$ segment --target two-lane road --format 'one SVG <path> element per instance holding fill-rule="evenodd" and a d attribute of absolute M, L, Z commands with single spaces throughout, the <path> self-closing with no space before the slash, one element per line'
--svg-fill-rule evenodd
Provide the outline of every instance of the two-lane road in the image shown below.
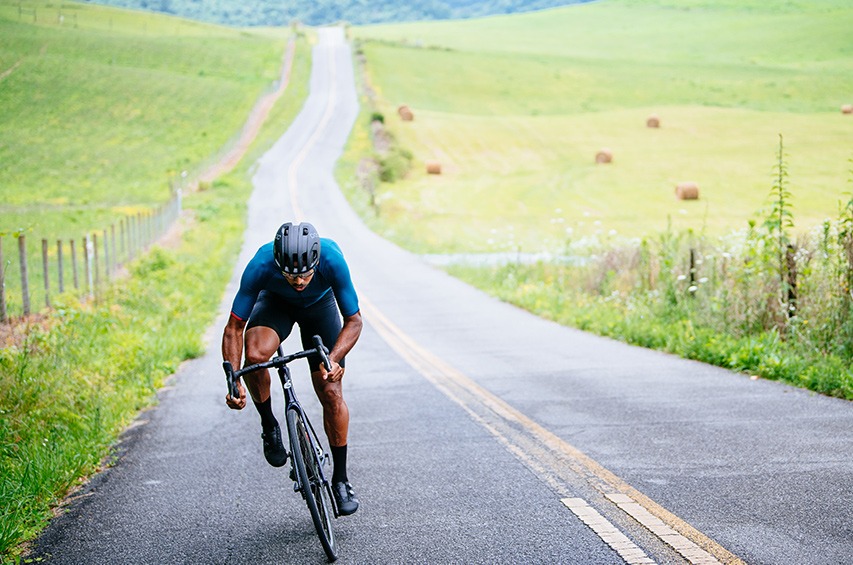
<path fill-rule="evenodd" d="M 349 209 L 331 174 L 358 111 L 349 49 L 339 29 L 322 30 L 315 51 L 310 97 L 294 125 L 258 164 L 244 248 L 204 357 L 185 364 L 155 410 L 144 413 L 124 438 L 116 464 L 98 476 L 38 540 L 33 554 L 54 563 L 316 563 L 325 561 L 304 504 L 290 489 L 285 470 L 268 467 L 261 452 L 259 419 L 252 409 L 236 413 L 225 408 L 219 339 L 241 268 L 284 220 L 305 219 L 339 242 L 351 265 L 367 326 L 349 361 L 344 390 L 351 410 L 350 477 L 363 504 L 357 514 L 336 521 L 342 563 L 714 563 L 849 563 L 853 552 L 853 408 L 851 404 L 563 328 L 485 296 L 372 234 Z M 297 368 L 296 385 L 316 422 L 320 420 L 304 368 Z"/>

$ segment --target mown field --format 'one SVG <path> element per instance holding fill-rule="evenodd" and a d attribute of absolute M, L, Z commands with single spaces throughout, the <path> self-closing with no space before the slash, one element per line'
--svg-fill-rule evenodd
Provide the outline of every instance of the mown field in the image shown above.
<path fill-rule="evenodd" d="M 593 236 L 636 237 L 671 228 L 718 234 L 744 228 L 748 219 L 767 205 L 779 133 L 784 136 L 796 223 L 804 230 L 837 213 L 844 191 L 850 191 L 853 117 L 840 112 L 841 105 L 853 102 L 853 6 L 840 0 L 808 2 L 744 2 L 609 0 L 530 14 L 465 21 L 360 27 L 350 30 L 366 59 L 366 78 L 375 92 L 373 103 L 400 144 L 413 153 L 413 169 L 405 180 L 379 187 L 377 229 L 419 252 L 561 251 L 567 241 Z M 674 197 L 675 184 L 686 180 L 699 184 L 700 200 L 683 202 Z M 399 104 L 408 104 L 416 114 L 414 122 L 401 122 L 395 112 Z M 613 163 L 595 164 L 595 154 L 604 147 L 613 151 Z M 441 161 L 441 176 L 425 174 L 425 161 Z M 646 118 L 653 114 L 660 116 L 660 129 L 646 128 Z"/>
<path fill-rule="evenodd" d="M 83 231 L 128 207 L 143 209 L 169 197 L 169 172 L 179 165 L 192 172 L 214 157 L 241 127 L 256 98 L 279 73 L 289 30 L 232 30 L 173 19 L 62 2 L 65 24 L 76 21 L 69 14 L 78 9 L 77 27 L 58 29 L 55 10 L 50 20 L 18 19 L 16 4 L 0 4 L 0 67 L 15 69 L 0 82 L 3 165 L 3 224 L 29 226 L 37 235 Z M 0 517 L 0 562 L 20 562 L 28 541 L 39 533 L 65 495 L 102 466 L 111 464 L 110 454 L 121 432 L 142 409 L 156 403 L 156 392 L 183 361 L 203 353 L 203 334 L 213 319 L 240 248 L 251 185 L 249 167 L 285 130 L 305 101 L 311 60 L 308 40 L 299 37 L 290 84 L 245 159 L 231 172 L 200 191 L 184 195 L 184 213 L 177 234 L 126 265 L 127 277 L 106 284 L 97 301 L 81 301 L 69 294 L 54 298 L 54 309 L 0 327 Z M 41 121 L 23 111 L 29 99 L 37 99 Z M 122 65 L 112 65 L 112 52 L 121 53 Z M 33 211 L 47 206 L 49 220 Z M 7 112 L 7 101 L 24 114 Z M 110 162 L 110 167 L 98 168 L 100 158 Z M 16 83 L 5 82 L 26 69 Z M 65 143 L 56 145 L 53 136 L 61 136 Z"/>

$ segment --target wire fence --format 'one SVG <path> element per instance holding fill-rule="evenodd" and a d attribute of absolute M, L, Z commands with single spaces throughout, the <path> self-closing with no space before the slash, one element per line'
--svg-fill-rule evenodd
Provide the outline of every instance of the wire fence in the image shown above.
<path fill-rule="evenodd" d="M 43 308 L 52 308 L 52 297 L 69 291 L 82 298 L 97 299 L 112 279 L 117 278 L 128 263 L 148 249 L 150 245 L 160 239 L 180 217 L 182 205 L 182 192 L 179 188 L 170 201 L 158 208 L 121 218 L 104 229 L 87 233 L 79 239 L 49 241 L 44 238 L 34 244 L 26 235 L 0 236 L 0 322 L 6 322 L 18 316 L 27 316 Z"/>

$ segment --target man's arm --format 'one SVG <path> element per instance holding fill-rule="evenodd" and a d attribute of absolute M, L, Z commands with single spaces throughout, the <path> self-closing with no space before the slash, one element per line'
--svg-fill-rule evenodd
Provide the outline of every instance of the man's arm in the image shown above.
<path fill-rule="evenodd" d="M 345 317 L 342 329 L 335 343 L 330 352 L 329 356 L 332 366 L 324 376 L 325 380 L 332 382 L 338 382 L 343 376 L 343 368 L 338 364 L 339 360 L 343 359 L 355 345 L 360 336 L 363 325 L 362 317 L 360 311 L 352 315 Z"/>
<path fill-rule="evenodd" d="M 244 331 L 247 322 L 238 318 L 231 314 L 224 330 L 222 342 L 222 351 L 223 359 L 230 362 L 232 366 L 236 369 L 242 366 Z M 240 399 L 235 399 L 228 395 L 226 397 L 226 404 L 233 409 L 241 409 L 245 407 L 246 403 L 246 393 L 241 381 L 238 381 L 237 385 L 240 395 Z"/>

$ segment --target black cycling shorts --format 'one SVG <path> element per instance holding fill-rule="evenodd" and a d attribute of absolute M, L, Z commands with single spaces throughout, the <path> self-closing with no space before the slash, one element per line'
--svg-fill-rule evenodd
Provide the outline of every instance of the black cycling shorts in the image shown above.
<path fill-rule="evenodd" d="M 310 349 L 314 347 L 312 339 L 313 335 L 319 335 L 328 349 L 333 347 L 341 331 L 342 324 L 334 294 L 331 290 L 317 302 L 307 307 L 296 306 L 289 304 L 272 292 L 261 291 L 250 315 L 246 330 L 258 326 L 271 328 L 277 333 L 282 343 L 291 333 L 294 323 L 299 325 L 303 349 Z M 312 372 L 319 370 L 320 357 L 312 354 L 307 358 Z M 340 359 L 339 364 L 345 367 L 345 359 Z"/>

